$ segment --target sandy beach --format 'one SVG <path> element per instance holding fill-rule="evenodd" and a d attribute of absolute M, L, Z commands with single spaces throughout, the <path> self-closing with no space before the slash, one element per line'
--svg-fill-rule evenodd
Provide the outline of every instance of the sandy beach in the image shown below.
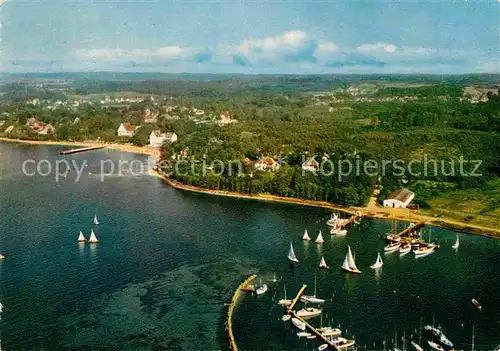
<path fill-rule="evenodd" d="M 119 150 L 127 152 L 142 154 L 158 157 L 160 156 L 160 152 L 158 149 L 152 148 L 146 146 L 142 147 L 138 146 L 112 143 L 105 143 L 93 141 L 84 141 L 80 142 L 66 141 L 47 141 L 27 140 L 15 139 L 0 137 L 0 141 L 43 145 L 55 145 L 66 146 L 83 147 L 100 146 L 104 146 L 105 148 Z"/>

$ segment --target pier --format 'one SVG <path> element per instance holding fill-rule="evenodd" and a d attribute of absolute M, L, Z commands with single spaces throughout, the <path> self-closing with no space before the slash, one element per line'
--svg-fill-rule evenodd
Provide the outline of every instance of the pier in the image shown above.
<path fill-rule="evenodd" d="M 253 291 L 253 286 L 250 290 L 249 285 L 252 281 L 256 279 L 257 275 L 254 274 L 248 278 L 241 284 L 239 286 L 235 292 L 229 305 L 226 329 L 228 333 L 229 342 L 229 346 L 230 350 L 236 351 L 238 350 L 232 329 L 232 315 L 235 307 L 242 292 Z"/>
<path fill-rule="evenodd" d="M 60 155 L 66 155 L 78 153 L 82 152 L 95 150 L 104 148 L 107 145 L 97 145 L 99 146 L 83 147 L 85 148 L 72 149 L 68 150 L 60 151 Z"/>
<path fill-rule="evenodd" d="M 351 216 L 348 220 L 344 221 L 341 223 L 340 228 L 342 228 L 356 221 L 357 220 L 362 218 L 362 217 L 357 211 L 357 213 Z"/>
<path fill-rule="evenodd" d="M 394 235 L 394 237 L 400 237 L 407 236 L 411 234 L 417 230 L 425 226 L 425 222 L 420 222 L 412 226 L 405 229 L 401 232 L 397 234 Z"/>
<path fill-rule="evenodd" d="M 290 305 L 287 309 L 287 314 L 291 313 L 293 317 L 298 319 L 304 323 L 309 330 L 321 339 L 326 343 L 333 349 L 337 351 L 340 350 L 337 346 L 326 337 L 321 334 L 318 330 L 308 323 L 303 318 L 299 317 L 293 309 L 299 300 L 307 286 L 307 285 L 304 284 L 301 289 L 300 289 Z"/>
<path fill-rule="evenodd" d="M 300 290 L 298 292 L 295 298 L 293 299 L 291 304 L 290 305 L 287 310 L 287 314 L 293 313 L 292 311 L 296 304 L 299 300 L 307 286 L 307 285 L 304 284 Z"/>

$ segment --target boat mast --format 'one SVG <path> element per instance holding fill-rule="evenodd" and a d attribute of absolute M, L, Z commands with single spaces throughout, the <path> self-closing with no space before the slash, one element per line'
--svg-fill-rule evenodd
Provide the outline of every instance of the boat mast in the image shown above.
<path fill-rule="evenodd" d="M 421 346 L 422 333 L 422 329 L 423 317 L 421 317 L 420 322 L 420 327 L 419 342 L 419 346 Z"/>
<path fill-rule="evenodd" d="M 471 351 L 474 351 L 474 327 L 475 327 L 473 323 L 473 327 L 472 342 L 472 346 Z"/>

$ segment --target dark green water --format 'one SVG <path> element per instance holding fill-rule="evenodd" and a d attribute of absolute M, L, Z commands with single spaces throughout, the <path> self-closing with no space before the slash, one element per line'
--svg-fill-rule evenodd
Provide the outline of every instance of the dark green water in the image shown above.
<path fill-rule="evenodd" d="M 461 244 L 457 253 L 450 249 L 456 234 L 439 228 L 432 228 L 432 237 L 443 246 L 430 256 L 415 259 L 412 254 L 400 258 L 398 254 L 384 255 L 384 266 L 377 276 L 369 267 L 384 244 L 379 236 L 390 230 L 391 222 L 370 219 L 351 229 L 345 238 L 325 237 L 326 243 L 321 248 L 313 243 L 305 245 L 300 239 L 305 228 L 315 237 L 319 229 L 326 233 L 327 210 L 192 194 L 172 189 L 150 175 L 99 177 L 100 159 L 147 160 L 146 156 L 110 151 L 97 151 L 65 157 L 70 160 L 89 163 L 80 181 L 75 183 L 74 171 L 57 183 L 53 177 L 27 177 L 21 173 L 23 160 L 46 158 L 54 163 L 61 148 L 0 143 L 0 251 L 8 256 L 0 263 L 0 301 L 4 306 L 0 327 L 2 347 L 6 350 L 106 349 L 119 350 L 225 350 L 224 322 L 225 306 L 238 284 L 252 273 L 260 273 L 265 281 L 272 279 L 274 273 L 283 280 L 278 284 L 267 281 L 270 290 L 261 297 L 246 296 L 236 310 L 234 331 L 241 350 L 316 350 L 320 342 L 296 338 L 294 328 L 280 320 L 283 311 L 273 301 L 282 297 L 284 282 L 289 296 L 304 283 L 309 284 L 311 293 L 316 271 L 318 296 L 333 299 L 325 305 L 323 322 L 339 325 L 364 348 L 381 350 L 384 337 L 390 346 L 395 333 L 415 334 L 422 316 L 427 324 L 435 318 L 458 348 L 469 350 L 475 324 L 476 351 L 491 350 L 500 343 L 500 241 L 461 234 Z M 355 250 L 357 265 L 364 272 L 359 276 L 346 275 L 338 269 L 346 253 L 347 243 Z M 80 229 L 88 236 L 96 212 L 102 224 L 95 229 L 100 242 L 94 246 L 75 242 Z M 286 259 L 290 238 L 301 263 L 294 267 Z M 328 272 L 316 270 L 322 253 L 331 268 Z M 471 298 L 479 299 L 484 311 L 478 312 L 470 303 Z"/>

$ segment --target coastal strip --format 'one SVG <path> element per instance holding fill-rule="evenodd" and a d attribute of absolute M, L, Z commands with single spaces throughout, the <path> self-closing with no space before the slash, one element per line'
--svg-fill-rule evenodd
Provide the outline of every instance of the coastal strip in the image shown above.
<path fill-rule="evenodd" d="M 236 351 L 238 350 L 236 342 L 234 336 L 232 328 L 232 315 L 235 307 L 242 292 L 246 291 L 246 287 L 254 280 L 256 279 L 257 275 L 254 274 L 249 277 L 242 283 L 238 287 L 233 296 L 231 302 L 229 306 L 227 318 L 227 324 L 226 328 L 228 333 L 229 343 L 230 350 Z"/>
<path fill-rule="evenodd" d="M 267 194 L 257 194 L 253 195 L 217 190 L 206 189 L 184 184 L 171 179 L 167 176 L 151 169 L 150 174 L 159 177 L 172 187 L 180 190 L 205 194 L 246 199 L 290 204 L 331 209 L 344 212 L 353 215 L 358 215 L 362 217 L 410 222 L 421 222 L 458 232 L 469 234 L 484 236 L 492 238 L 500 239 L 500 229 L 474 224 L 468 224 L 448 218 L 438 218 L 426 215 L 413 213 L 406 209 L 379 207 L 344 207 L 322 201 L 305 200 L 287 197 L 283 197 Z"/>
<path fill-rule="evenodd" d="M 96 147 L 101 146 L 107 149 L 111 149 L 134 153 L 143 154 L 151 156 L 160 157 L 160 151 L 157 149 L 145 146 L 145 147 L 131 145 L 127 145 L 114 143 L 110 144 L 94 141 L 84 141 L 80 142 L 66 141 L 50 141 L 28 140 L 8 138 L 4 137 L 0 137 L 0 141 L 20 143 L 38 145 L 49 145 L 62 146 L 85 147 Z"/>

